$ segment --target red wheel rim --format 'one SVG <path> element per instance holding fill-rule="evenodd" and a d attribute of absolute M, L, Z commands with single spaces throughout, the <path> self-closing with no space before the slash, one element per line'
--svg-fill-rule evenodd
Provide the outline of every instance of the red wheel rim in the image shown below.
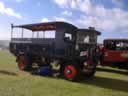
<path fill-rule="evenodd" d="M 65 68 L 64 73 L 67 79 L 71 80 L 75 77 L 77 73 L 76 68 L 72 65 L 67 65 Z"/>
<path fill-rule="evenodd" d="M 24 70 L 25 66 L 25 61 L 23 56 L 20 56 L 18 61 L 18 65 L 21 70 Z"/>

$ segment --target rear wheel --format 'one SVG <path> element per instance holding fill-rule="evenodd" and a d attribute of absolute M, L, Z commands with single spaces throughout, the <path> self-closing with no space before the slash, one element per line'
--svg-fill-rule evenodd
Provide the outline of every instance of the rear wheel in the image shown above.
<path fill-rule="evenodd" d="M 19 56 L 17 62 L 18 62 L 18 66 L 20 70 L 24 70 L 27 71 L 31 69 L 32 65 L 30 61 L 30 60 L 31 59 L 26 56 Z"/>
<path fill-rule="evenodd" d="M 77 66 L 72 64 L 66 64 L 64 67 L 63 73 L 65 78 L 68 80 L 73 81 L 78 79 L 78 75 L 79 71 Z"/>

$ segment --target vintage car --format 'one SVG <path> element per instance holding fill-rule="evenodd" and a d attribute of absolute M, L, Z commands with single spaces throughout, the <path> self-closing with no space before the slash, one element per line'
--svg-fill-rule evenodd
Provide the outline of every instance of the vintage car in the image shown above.
<path fill-rule="evenodd" d="M 128 69 L 128 39 L 106 39 L 105 41 L 104 39 L 104 43 L 103 46 L 100 50 L 101 55 L 100 58 L 100 64 L 104 66 L 110 66 L 126 69 Z"/>

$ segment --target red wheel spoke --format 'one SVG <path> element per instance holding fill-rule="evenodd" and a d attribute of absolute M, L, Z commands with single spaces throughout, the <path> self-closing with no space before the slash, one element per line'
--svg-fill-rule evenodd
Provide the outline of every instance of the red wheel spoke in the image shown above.
<path fill-rule="evenodd" d="M 71 80 L 74 79 L 75 75 L 76 77 L 77 71 L 74 65 L 67 65 L 65 68 L 64 73 L 67 79 Z"/>

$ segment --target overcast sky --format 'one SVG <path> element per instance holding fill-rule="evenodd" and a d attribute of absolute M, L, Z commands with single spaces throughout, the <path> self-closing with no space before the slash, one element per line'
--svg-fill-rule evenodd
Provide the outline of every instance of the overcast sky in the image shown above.
<path fill-rule="evenodd" d="M 11 23 L 16 24 L 36 23 L 40 22 L 53 21 L 66 21 L 75 25 L 81 28 L 87 28 L 90 26 L 97 28 L 95 29 L 102 32 L 102 34 L 99 38 L 100 43 L 104 38 L 128 38 L 128 10 L 127 3 L 128 5 L 128 0 L 0 0 L 0 39 L 10 39 L 10 25 Z"/>

